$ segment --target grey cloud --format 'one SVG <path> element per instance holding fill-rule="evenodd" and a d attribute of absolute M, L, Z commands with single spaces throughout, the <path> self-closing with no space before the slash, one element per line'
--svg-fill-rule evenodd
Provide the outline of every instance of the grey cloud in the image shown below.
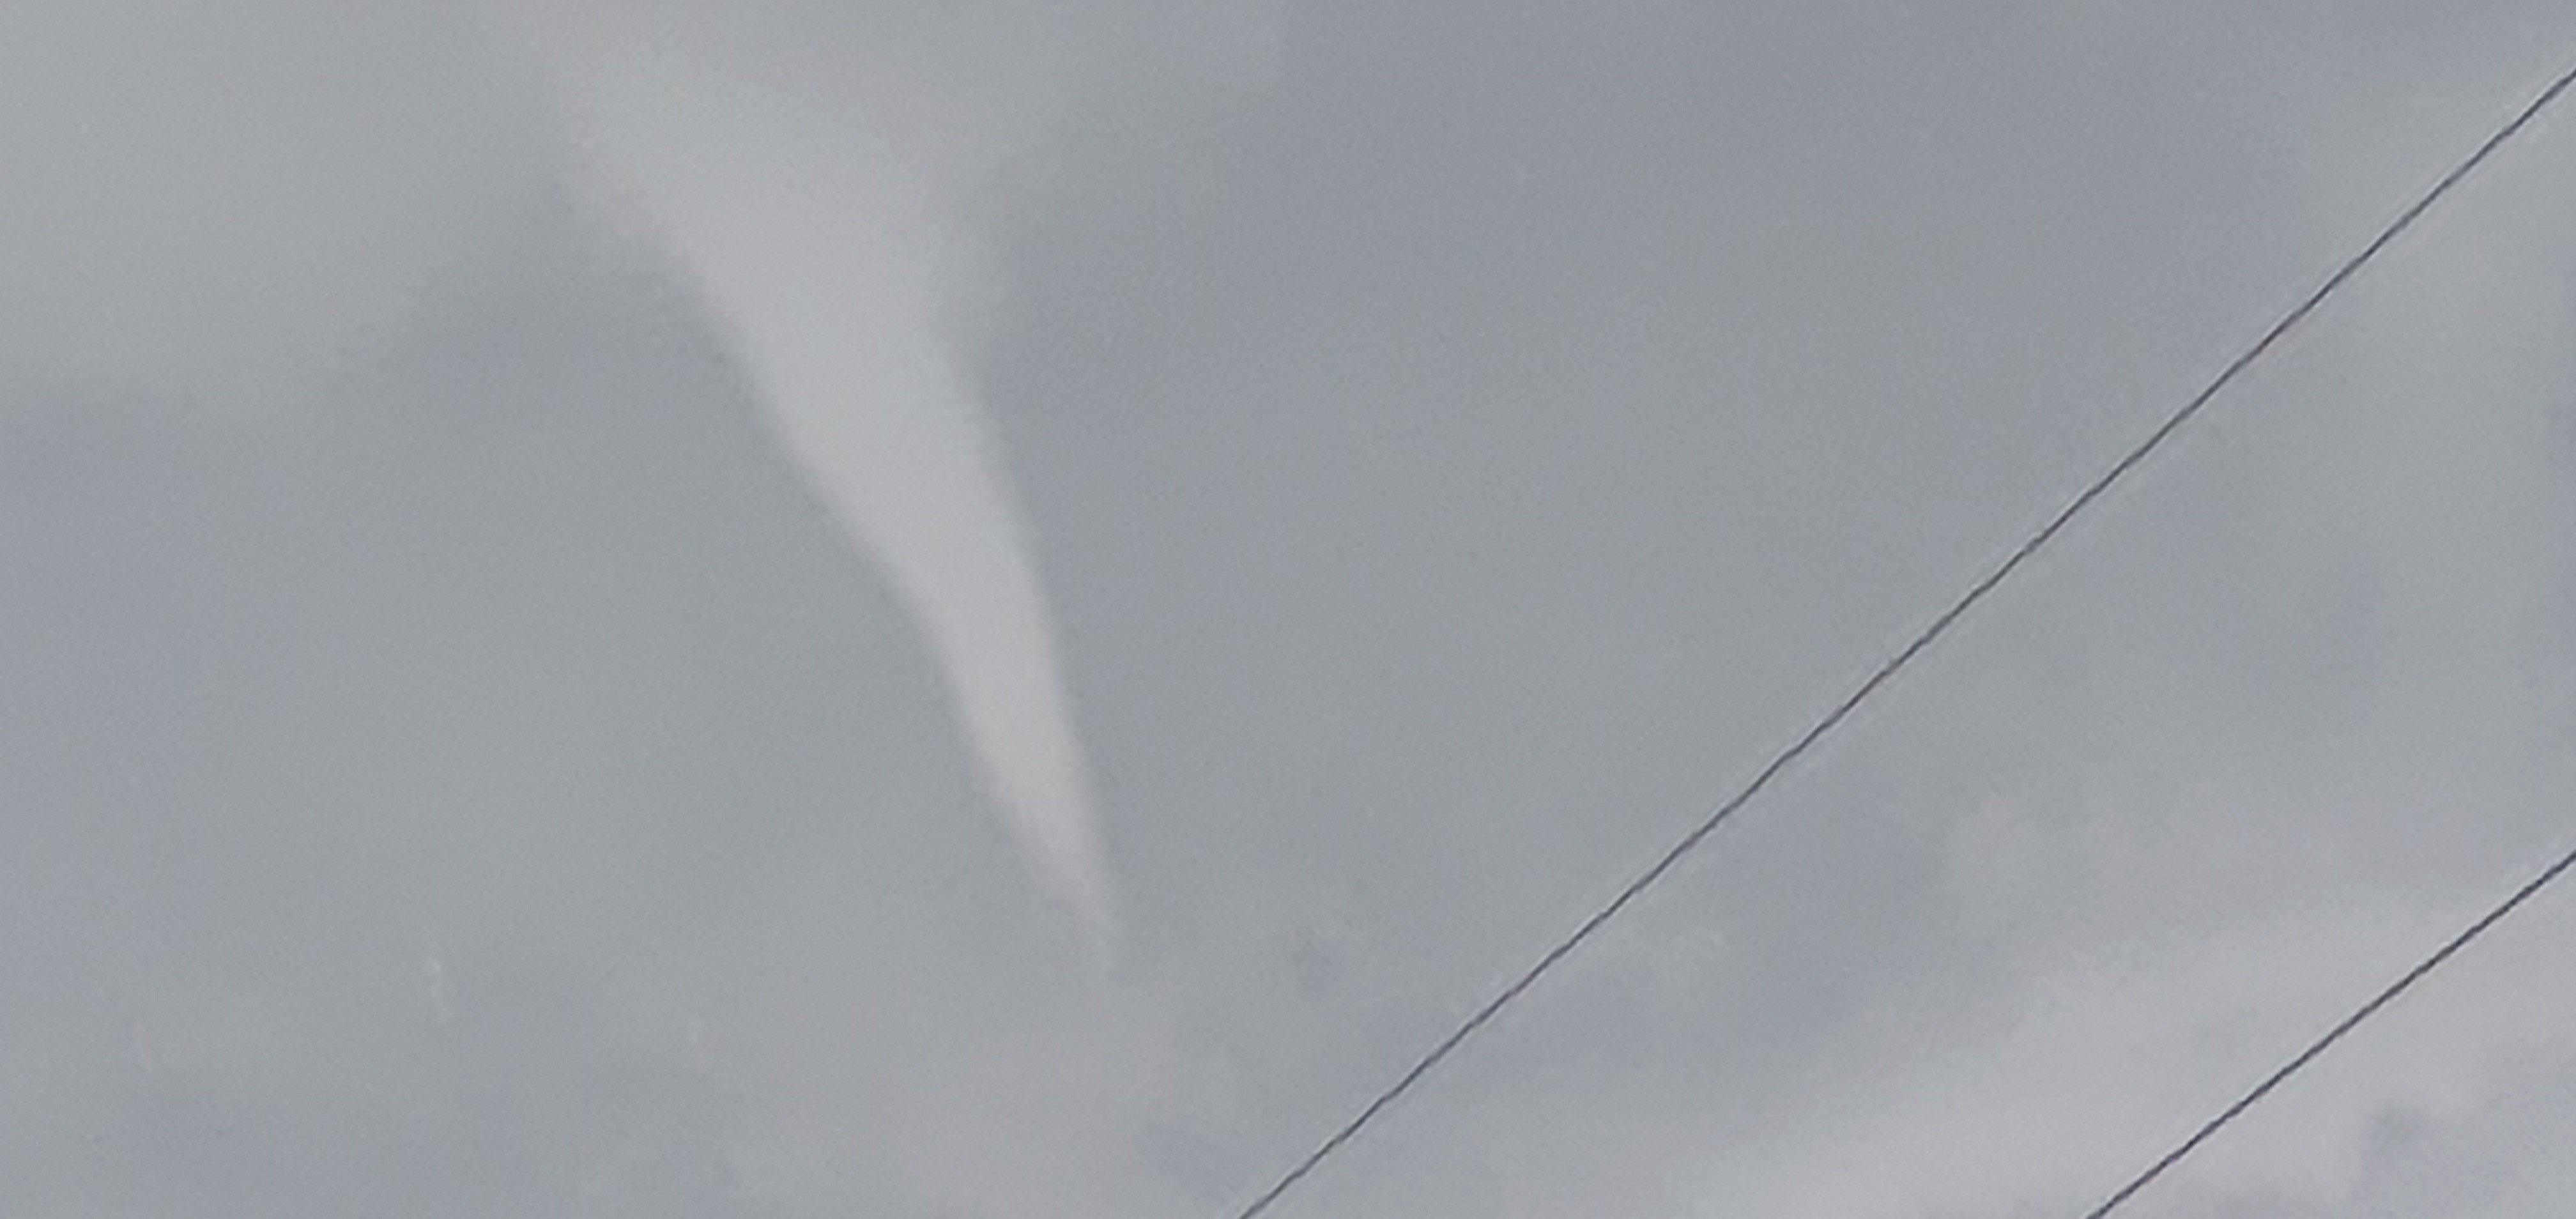
<path fill-rule="evenodd" d="M 210 66 L 124 124 L 109 161 L 59 152 L 116 83 L 117 10 L 39 5 L 54 75 L 10 75 L 12 139 L 56 152 L 75 191 L 0 205 L 0 250 L 47 252 L 82 231 L 175 251 L 59 293 L 152 303 L 118 343 L 84 348 L 72 309 L 10 331 L 0 384 L 0 1173 L 27 1214 L 1203 1215 L 1240 1203 L 1727 788 L 2466 145 L 2576 37 L 2558 5 L 2229 7 L 2219 5 L 1294 5 L 1245 23 L 1170 6 L 994 9 L 950 47 L 1022 46 L 1068 87 L 1021 100 L 1025 136 L 962 215 L 991 243 L 972 369 L 1047 577 L 1129 944 L 1112 986 L 1094 987 L 978 796 L 975 764 L 897 596 L 804 493 L 717 321 L 563 192 L 526 76 L 453 13 L 344 18 L 274 4 L 163 26 L 164 59 Z M 1685 872 L 1312 1180 L 1282 1214 L 2046 1215 L 2080 1209 L 2564 843 L 2571 671 L 2563 118 L 2546 125 Z M 2138 1204 L 2133 1215 L 2560 1214 L 2570 1028 L 2553 896 Z M 188 303 L 292 245 L 299 225 L 368 251 L 229 311 Z M 298 162 L 293 127 L 212 86 L 238 65 L 282 65 L 279 95 L 354 98 Z M 187 117 L 266 153 L 219 170 L 178 155 Z M 457 115 L 415 154 L 345 134 Z M 123 212 L 80 204 L 128 178 L 171 187 Z M 180 195 L 235 200 L 196 245 Z M 169 410 L 210 385 L 259 412 Z"/>

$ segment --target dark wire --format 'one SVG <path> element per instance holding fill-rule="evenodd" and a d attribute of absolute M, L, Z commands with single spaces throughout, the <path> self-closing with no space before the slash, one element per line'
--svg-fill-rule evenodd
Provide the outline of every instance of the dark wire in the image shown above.
<path fill-rule="evenodd" d="M 1237 1214 L 1235 1219 L 1254 1219 L 1343 1146 L 1452 1053 L 1675 866 L 1730 817 L 1948 631 L 1957 621 L 2059 534 L 2074 519 L 2166 443 L 2203 408 L 2497 150 L 2576 82 L 2576 69 L 2571 67 L 2400 213 L 2308 295 L 2279 318 L 2186 403 L 2086 487 L 1837 704 L 1769 762 L 1746 784 L 1437 1044 L 1402 1075 Z"/>
<path fill-rule="evenodd" d="M 2455 955 L 2576 864 L 2576 850 L 2571 850 L 2303 1049 L 2086 1214 L 2083 1219 L 2103 1219 L 2183 1159 L 2339 1041 Z"/>

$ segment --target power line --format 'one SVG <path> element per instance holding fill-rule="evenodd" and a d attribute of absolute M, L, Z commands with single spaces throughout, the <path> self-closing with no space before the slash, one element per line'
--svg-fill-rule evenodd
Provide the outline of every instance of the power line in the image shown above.
<path fill-rule="evenodd" d="M 2576 67 L 2571 67 L 2418 197 L 2310 293 L 2280 317 L 2187 402 L 2062 507 L 1854 689 L 1758 771 L 1754 777 L 1478 1009 L 1237 1214 L 1234 1219 L 1255 1219 L 1341 1148 L 1456 1050 L 1664 876 L 1680 861 L 1950 629 L 1978 603 L 2052 541 L 2072 521 L 2165 444 L 2202 409 L 2496 151 L 2514 137 L 2576 81 Z"/>
<path fill-rule="evenodd" d="M 2322 1054 L 2523 904 L 2576 865 L 2576 850 L 2571 850 L 2311 1043 L 2086 1214 L 2083 1219 L 2104 1219 L 2290 1078 L 2318 1059 Z"/>

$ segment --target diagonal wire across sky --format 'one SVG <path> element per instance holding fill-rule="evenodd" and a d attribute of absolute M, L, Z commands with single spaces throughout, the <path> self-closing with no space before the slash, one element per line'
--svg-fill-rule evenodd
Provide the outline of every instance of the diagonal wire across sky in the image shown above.
<path fill-rule="evenodd" d="M 2084 1215 L 2084 1219 L 2104 1219 L 2319 1057 L 2575 866 L 2576 850 L 2568 851 L 2310 1043 Z"/>
<path fill-rule="evenodd" d="M 1238 1212 L 1233 1219 L 1257 1219 L 1647 891 L 1935 643 L 2097 502 L 2190 424 L 2207 406 L 2442 200 L 2576 84 L 2576 65 L 2565 69 L 2233 358 L 2193 396 L 2109 466 L 1761 768 L 1755 775 L 1413 1063 L 1410 1067 Z M 2102 1219 L 2244 1112 L 2575 864 L 2571 852 L 2294 1057 L 2085 1217 Z"/>

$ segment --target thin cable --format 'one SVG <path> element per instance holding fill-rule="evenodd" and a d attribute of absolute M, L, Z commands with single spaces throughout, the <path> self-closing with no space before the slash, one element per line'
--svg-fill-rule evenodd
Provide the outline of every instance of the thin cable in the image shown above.
<path fill-rule="evenodd" d="M 1255 1219 L 1368 1125 L 1451 1054 L 1674 867 L 1685 856 L 1949 630 L 1957 621 L 2059 534 L 2075 518 L 2165 444 L 2203 408 L 2497 150 L 2576 82 L 2576 67 L 2571 67 L 2400 213 L 2307 296 L 2278 319 L 2185 404 L 2085 488 L 1784 750 L 1771 759 L 1751 780 L 1439 1042 L 1382 1092 L 1239 1212 L 1234 1219 Z"/>
<path fill-rule="evenodd" d="M 2103 1219 L 2183 1159 L 2323 1053 L 2575 865 L 2576 850 L 2570 851 L 2341 1021 L 2084 1215 L 2084 1219 Z"/>

